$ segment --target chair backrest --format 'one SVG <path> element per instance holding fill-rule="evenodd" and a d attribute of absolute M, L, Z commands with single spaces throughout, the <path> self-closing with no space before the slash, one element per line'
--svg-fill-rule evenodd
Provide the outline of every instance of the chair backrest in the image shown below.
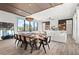
<path fill-rule="evenodd" d="M 26 36 L 21 36 L 23 37 L 22 40 L 25 41 L 26 41 Z"/>
<path fill-rule="evenodd" d="M 17 39 L 18 39 L 18 35 L 16 34 L 14 34 L 14 38 Z"/>
<path fill-rule="evenodd" d="M 27 36 L 21 36 L 22 40 L 22 41 L 26 42 L 30 42 L 31 39 Z"/>
<path fill-rule="evenodd" d="M 16 34 L 14 34 L 14 38 L 16 39 Z"/>
<path fill-rule="evenodd" d="M 21 40 L 21 35 L 18 35 L 18 39 Z"/>
<path fill-rule="evenodd" d="M 51 36 L 48 36 L 48 42 L 49 44 L 51 40 Z"/>
<path fill-rule="evenodd" d="M 24 38 L 21 34 L 21 40 L 24 41 Z"/>
<path fill-rule="evenodd" d="M 44 38 L 46 43 L 50 43 L 51 39 L 51 36 L 46 37 Z"/>

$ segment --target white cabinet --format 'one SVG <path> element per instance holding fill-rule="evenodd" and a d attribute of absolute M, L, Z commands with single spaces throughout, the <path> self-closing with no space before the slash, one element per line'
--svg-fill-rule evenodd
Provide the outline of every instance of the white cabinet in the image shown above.
<path fill-rule="evenodd" d="M 47 31 L 47 35 L 51 36 L 51 40 L 61 42 L 66 43 L 67 37 L 67 32 L 66 31 L 62 31 L 56 30 L 58 31 L 52 30 L 51 31 Z"/>

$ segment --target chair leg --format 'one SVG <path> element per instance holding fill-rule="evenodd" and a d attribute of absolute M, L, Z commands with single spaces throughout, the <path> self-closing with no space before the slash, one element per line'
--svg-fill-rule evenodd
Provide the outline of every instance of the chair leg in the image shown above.
<path fill-rule="evenodd" d="M 17 47 L 19 43 L 19 39 L 17 45 Z"/>
<path fill-rule="evenodd" d="M 37 51 L 37 43 L 38 42 L 34 41 L 34 45 Z"/>
<path fill-rule="evenodd" d="M 44 45 L 43 43 L 43 48 L 46 54 L 46 50 Z"/>
<path fill-rule="evenodd" d="M 31 50 L 31 54 L 33 51 L 33 47 L 31 43 L 30 44 Z"/>
<path fill-rule="evenodd" d="M 49 49 L 50 49 L 50 48 L 49 44 L 47 44 Z"/>
<path fill-rule="evenodd" d="M 23 41 L 20 46 L 21 48 L 23 44 Z"/>
<path fill-rule="evenodd" d="M 35 42 L 35 47 L 37 51 L 37 44 Z"/>
<path fill-rule="evenodd" d="M 26 50 L 28 45 L 27 42 L 24 49 L 25 50 Z"/>
<path fill-rule="evenodd" d="M 15 45 L 17 41 L 18 40 L 15 40 Z"/>
<path fill-rule="evenodd" d="M 41 44 L 40 42 L 39 48 L 40 50 Z"/>

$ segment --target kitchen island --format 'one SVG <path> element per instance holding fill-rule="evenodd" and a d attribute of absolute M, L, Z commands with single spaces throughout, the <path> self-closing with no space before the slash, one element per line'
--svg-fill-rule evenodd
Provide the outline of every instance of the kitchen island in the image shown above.
<path fill-rule="evenodd" d="M 51 40 L 54 41 L 66 43 L 67 37 L 67 31 L 62 30 L 64 31 L 56 30 L 49 30 L 51 31 L 46 31 L 48 36 L 51 36 Z"/>

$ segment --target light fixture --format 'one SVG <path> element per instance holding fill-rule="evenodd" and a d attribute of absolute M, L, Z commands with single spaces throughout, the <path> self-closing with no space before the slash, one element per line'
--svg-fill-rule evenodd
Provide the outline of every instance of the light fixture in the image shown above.
<path fill-rule="evenodd" d="M 34 19 L 31 17 L 26 17 L 27 22 L 28 21 L 32 21 Z"/>

